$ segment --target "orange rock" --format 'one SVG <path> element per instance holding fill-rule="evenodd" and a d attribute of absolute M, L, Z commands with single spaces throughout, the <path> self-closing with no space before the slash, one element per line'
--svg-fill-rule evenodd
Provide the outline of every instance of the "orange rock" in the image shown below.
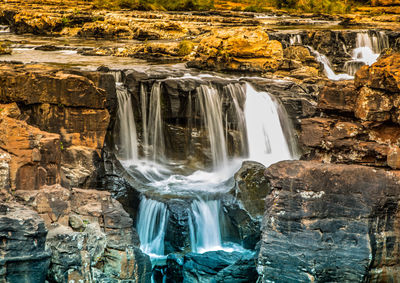
<path fill-rule="evenodd" d="M 38 189 L 45 184 L 50 185 L 60 182 L 60 162 L 61 158 L 60 139 L 59 135 L 44 132 L 35 127 L 29 126 L 26 122 L 8 117 L 0 117 L 0 147 L 12 156 L 9 166 L 11 187 L 15 189 Z"/>

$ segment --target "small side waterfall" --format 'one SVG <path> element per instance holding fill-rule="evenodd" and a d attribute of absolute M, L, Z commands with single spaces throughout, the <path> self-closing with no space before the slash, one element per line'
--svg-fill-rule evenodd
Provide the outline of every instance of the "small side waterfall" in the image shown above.
<path fill-rule="evenodd" d="M 168 213 L 166 205 L 160 202 L 142 197 L 140 202 L 137 225 L 137 230 L 140 238 L 141 244 L 141 248 L 145 253 L 158 256 L 164 255 L 164 242 L 166 227 L 168 220 Z"/>
<path fill-rule="evenodd" d="M 291 35 L 289 39 L 289 44 L 292 45 L 302 45 L 302 39 L 300 35 L 298 34 L 293 34 L 295 35 Z"/>
<path fill-rule="evenodd" d="M 207 251 L 223 249 L 222 248 L 221 236 L 219 219 L 220 207 L 220 201 L 216 200 L 206 201 L 199 199 L 193 201 L 191 206 L 192 216 L 189 220 L 189 226 L 191 243 L 192 251 L 200 253 Z"/>
<path fill-rule="evenodd" d="M 317 60 L 323 64 L 324 68 L 324 72 L 327 77 L 332 80 L 346 80 L 353 79 L 353 76 L 346 74 L 336 74 L 333 70 L 331 64 L 329 60 L 325 55 L 320 53 L 312 48 L 313 47 L 308 46 L 308 47 L 313 55 L 315 56 Z"/>
<path fill-rule="evenodd" d="M 381 53 L 384 49 L 389 47 L 389 41 L 387 35 L 382 31 L 371 34 L 370 32 L 361 32 L 357 34 L 356 41 L 356 47 L 352 53 L 352 60 L 346 62 L 344 67 L 347 73 L 353 76 L 360 67 L 364 65 L 371 65 L 376 62 L 379 57 Z"/>
<path fill-rule="evenodd" d="M 137 139 L 136 128 L 133 111 L 131 97 L 130 93 L 127 90 L 121 83 L 117 83 L 116 85 L 118 104 L 118 116 L 120 129 L 119 134 L 118 152 L 118 156 L 123 160 L 135 160 L 138 158 L 137 145 L 138 147 Z"/>

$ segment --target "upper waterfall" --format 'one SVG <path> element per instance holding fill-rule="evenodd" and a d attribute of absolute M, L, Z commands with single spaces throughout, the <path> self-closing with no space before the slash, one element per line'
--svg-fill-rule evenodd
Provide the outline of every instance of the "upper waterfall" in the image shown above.
<path fill-rule="evenodd" d="M 138 96 L 140 100 L 137 112 L 141 113 L 142 118 L 136 122 L 132 111 L 126 111 L 133 106 L 127 91 L 124 97 L 128 96 L 125 100 L 119 99 L 119 132 L 118 155 L 122 162 L 135 177 L 149 187 L 156 189 L 158 193 L 179 193 L 191 194 L 198 191 L 212 192 L 230 189 L 220 184 L 232 177 L 239 168 L 242 161 L 248 159 L 257 161 L 267 166 L 280 160 L 293 159 L 292 149 L 296 147 L 287 134 L 291 132 L 290 126 L 281 105 L 274 100 L 267 92 L 258 91 L 248 82 L 241 80 L 227 80 L 222 84 L 215 83 L 212 78 L 184 76 L 173 80 L 186 80 L 197 85 L 189 94 L 180 97 L 181 104 L 179 108 L 183 116 L 182 120 L 184 124 L 178 125 L 171 124 L 170 113 L 163 89 L 173 81 L 160 80 L 147 87 L 140 83 Z M 178 141 L 186 152 L 179 152 L 180 160 L 170 152 Z M 140 132 L 136 133 L 135 123 L 139 123 Z"/>

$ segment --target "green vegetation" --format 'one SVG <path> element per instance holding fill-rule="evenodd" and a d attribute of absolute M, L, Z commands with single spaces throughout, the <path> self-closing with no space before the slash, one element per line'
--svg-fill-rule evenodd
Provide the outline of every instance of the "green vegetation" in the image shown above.
<path fill-rule="evenodd" d="M 209 10 L 214 8 L 214 0 L 177 0 L 173 1 L 169 0 L 94 0 L 94 7 L 98 8 L 111 9 L 118 9 L 141 10 L 169 10 L 173 11 L 186 10 Z"/>
<path fill-rule="evenodd" d="M 345 13 L 350 12 L 351 8 L 358 5 L 369 5 L 371 0 L 229 0 L 232 2 L 245 5 L 240 9 L 236 6 L 233 10 L 241 10 L 251 12 L 268 12 L 272 9 L 279 9 L 286 10 L 290 12 L 324 13 L 332 14 Z M 221 0 L 220 2 L 225 0 Z"/>
<path fill-rule="evenodd" d="M 179 45 L 179 49 L 178 54 L 181 56 L 185 56 L 190 54 L 193 50 L 194 46 L 193 42 L 192 42 L 188 40 L 182 40 Z"/>

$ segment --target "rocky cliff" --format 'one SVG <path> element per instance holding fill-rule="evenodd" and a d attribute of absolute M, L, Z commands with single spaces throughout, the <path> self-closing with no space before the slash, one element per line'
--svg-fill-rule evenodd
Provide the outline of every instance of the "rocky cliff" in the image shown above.
<path fill-rule="evenodd" d="M 107 192 L 95 190 L 102 188 L 104 170 L 101 154 L 111 114 L 115 113 L 115 82 L 113 76 L 94 72 L 65 71 L 41 65 L 1 64 L 0 69 L 1 74 L 0 85 L 0 105 L 1 194 L 0 233 L 3 240 L 0 262 L 0 282 L 42 282 L 46 279 L 55 282 L 68 282 L 72 280 L 90 282 L 101 282 L 112 280 L 125 280 L 137 282 L 149 282 L 151 274 L 150 258 L 139 250 L 140 243 L 131 218 L 117 201 Z"/>

